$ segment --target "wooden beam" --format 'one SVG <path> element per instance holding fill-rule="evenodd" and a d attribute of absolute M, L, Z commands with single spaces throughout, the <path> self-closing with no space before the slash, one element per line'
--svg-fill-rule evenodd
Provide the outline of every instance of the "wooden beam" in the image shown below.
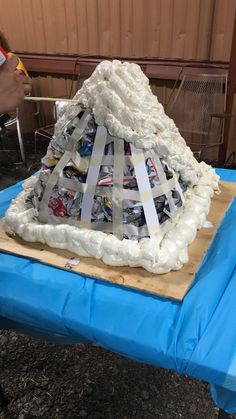
<path fill-rule="evenodd" d="M 19 53 L 18 54 L 23 61 L 28 71 L 33 75 L 39 74 L 43 76 L 47 74 L 61 76 L 70 76 L 78 74 L 83 78 L 89 77 L 100 62 L 106 59 L 112 59 L 116 57 L 102 57 L 67 55 L 28 54 Z M 149 79 L 170 80 L 174 80 L 178 77 L 180 72 L 183 67 L 191 67 L 192 71 L 197 73 L 211 70 L 216 72 L 228 69 L 228 63 L 217 61 L 213 62 L 209 61 L 189 60 L 179 60 L 155 58 L 139 58 L 125 57 L 120 59 L 123 61 L 133 62 L 139 64 L 146 75 Z"/>
<path fill-rule="evenodd" d="M 34 54 L 24 54 L 18 53 L 19 57 L 21 58 L 25 65 L 28 71 L 32 74 L 41 74 L 45 75 L 50 74 L 63 75 L 63 76 L 67 75 L 71 75 L 75 74 L 78 70 L 77 65 L 78 65 L 77 61 L 77 57 L 73 56 L 48 55 L 44 54 L 40 55 Z"/>

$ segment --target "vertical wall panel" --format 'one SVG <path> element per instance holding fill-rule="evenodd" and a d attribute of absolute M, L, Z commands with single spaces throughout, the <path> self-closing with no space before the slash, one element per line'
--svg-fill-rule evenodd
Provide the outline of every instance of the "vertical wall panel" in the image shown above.
<path fill-rule="evenodd" d="M 185 32 L 183 57 L 187 57 L 194 56 L 196 57 L 197 53 L 198 36 L 199 32 L 200 14 L 201 6 L 201 1 L 197 1 L 187 0 L 186 9 L 185 22 L 182 23 L 182 31 Z M 210 24 L 209 20 L 207 24 Z M 173 52 L 174 54 L 174 47 Z"/>
<path fill-rule="evenodd" d="M 161 0 L 150 0 L 148 4 L 147 12 L 147 16 L 146 29 L 145 27 L 147 41 L 145 46 L 146 50 L 146 56 L 158 56 L 160 53 L 160 45 L 161 39 L 160 41 L 161 33 Z"/>
<path fill-rule="evenodd" d="M 28 51 L 32 50 L 33 49 L 38 52 L 41 53 L 47 50 L 46 45 L 46 37 L 44 25 L 45 25 L 42 6 L 40 1 L 31 0 L 28 10 L 28 16 L 30 10 L 31 12 L 32 23 L 31 25 L 33 28 L 33 34 L 31 39 L 30 37 L 29 47 Z M 20 50 L 22 49 L 19 46 Z"/>
<path fill-rule="evenodd" d="M 89 34 L 90 29 L 93 32 L 95 37 L 97 34 L 97 21 L 95 26 L 92 26 L 94 22 L 92 20 L 90 25 L 88 10 L 87 5 L 90 3 L 95 3 L 95 0 L 77 0 L 76 3 L 77 18 L 78 30 L 78 52 L 84 54 L 91 54 L 91 49 L 92 49 L 89 44 L 89 39 L 90 41 L 91 37 Z M 96 16 L 96 11 L 95 14 Z M 92 13 L 91 16 L 92 18 Z"/>
<path fill-rule="evenodd" d="M 111 17 L 110 4 L 110 0 L 97 0 L 97 19 L 98 23 L 99 45 L 99 51 L 100 55 L 105 56 L 113 55 L 112 54 L 112 47 L 111 47 L 113 42 L 112 35 L 112 24 Z"/>
<path fill-rule="evenodd" d="M 130 56 L 132 55 L 133 33 L 133 1 L 131 0 L 120 0 L 121 4 L 121 55 L 126 56 Z"/>
<path fill-rule="evenodd" d="M 173 18 L 173 0 L 161 0 L 161 17 L 160 21 L 161 21 L 160 43 L 160 49 L 159 54 L 160 56 L 165 58 L 167 57 L 171 57 L 172 41 Z"/>
<path fill-rule="evenodd" d="M 92 55 L 96 55 L 100 48 L 99 47 L 100 41 L 99 32 L 98 25 L 99 27 L 98 16 L 98 7 L 97 0 L 87 0 L 86 5 L 86 14 L 88 21 L 86 29 L 86 31 L 88 39 L 88 53 Z"/>
<path fill-rule="evenodd" d="M 68 44 L 67 39 L 68 37 L 66 29 L 65 10 L 65 5 L 64 0 L 41 0 L 42 7 L 43 11 L 44 21 L 44 27 L 46 39 L 46 45 L 47 51 L 51 51 L 64 52 L 68 50 Z"/>
<path fill-rule="evenodd" d="M 187 28 L 188 6 L 188 0 L 179 0 L 173 3 L 172 8 L 173 6 L 173 17 L 174 15 L 173 22 L 172 32 L 171 47 L 171 55 L 175 54 L 177 58 L 185 56 L 185 45 L 187 34 Z M 194 37 L 194 33 L 193 31 L 191 42 L 193 44 Z"/>
<path fill-rule="evenodd" d="M 54 49 L 56 35 L 51 35 L 51 34 L 55 33 L 55 18 L 54 13 L 52 14 L 51 0 L 50 2 L 45 2 L 45 0 L 40 0 L 40 4 L 43 21 L 42 19 L 42 25 L 40 33 L 42 37 L 44 40 L 44 44 L 45 50 L 46 52 Z"/>
<path fill-rule="evenodd" d="M 214 6 L 215 0 L 201 0 L 200 3 L 198 23 L 198 34 L 196 46 L 196 59 L 210 59 L 210 50 L 212 33 L 212 29 L 214 10 Z"/>
<path fill-rule="evenodd" d="M 21 11 L 21 0 L 15 0 L 13 8 L 11 1 L 4 0 L 1 4 L 0 24 L 0 28 L 5 30 L 5 33 L 9 42 L 10 46 L 15 49 L 20 48 L 22 51 L 23 47 L 26 51 L 27 47 L 27 38 L 23 19 L 23 15 Z"/>
<path fill-rule="evenodd" d="M 215 60 L 228 60 L 230 55 L 231 45 L 233 30 L 234 19 L 236 6 L 236 0 L 216 0 L 215 7 L 214 19 L 212 41 L 210 59 Z"/>
<path fill-rule="evenodd" d="M 32 21 L 32 17 L 33 17 L 31 13 L 29 15 L 28 11 L 31 10 L 31 1 L 29 0 L 25 0 L 23 3 L 21 0 L 17 0 L 16 2 L 15 0 L 15 6 L 17 3 L 17 14 L 19 17 L 19 23 L 18 21 L 19 29 L 17 26 L 17 31 L 18 29 L 20 34 L 20 38 L 18 40 L 20 46 L 24 41 L 26 51 L 29 50 L 33 43 L 34 48 L 35 46 L 34 40 L 35 38 L 35 28 Z"/>
<path fill-rule="evenodd" d="M 146 46 L 148 46 L 149 40 L 147 36 L 147 27 L 148 23 L 146 18 L 147 16 L 147 10 L 149 7 L 149 1 L 145 3 L 143 0 L 133 0 L 133 6 L 132 4 L 133 14 L 133 33 L 132 52 L 132 56 L 139 56 L 139 57 L 147 55 L 147 51 Z"/>
<path fill-rule="evenodd" d="M 113 32 L 112 33 L 112 37 L 110 41 L 111 43 L 111 55 L 117 56 L 121 56 L 121 2 L 116 0 L 110 0 L 110 10 L 111 16 L 112 28 Z"/>

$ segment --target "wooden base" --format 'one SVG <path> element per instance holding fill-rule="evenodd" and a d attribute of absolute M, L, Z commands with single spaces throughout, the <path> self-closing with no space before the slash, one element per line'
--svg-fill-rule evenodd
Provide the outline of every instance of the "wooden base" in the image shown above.
<path fill-rule="evenodd" d="M 156 275 L 148 272 L 142 268 L 116 267 L 112 267 L 105 265 L 102 261 L 91 258 L 80 257 L 79 265 L 71 266 L 69 262 L 75 255 L 65 250 L 53 249 L 45 245 L 38 243 L 31 243 L 25 242 L 17 236 L 11 237 L 6 234 L 3 229 L 2 224 L 0 224 L 0 250 L 34 259 L 49 265 L 68 270 L 68 268 L 74 272 L 81 273 L 87 276 L 107 281 L 157 295 L 178 300 L 182 300 L 189 288 L 204 256 L 224 215 L 236 192 L 236 183 L 224 182 L 220 183 L 221 194 L 213 196 L 211 210 L 208 216 L 208 221 L 212 222 L 213 228 L 203 228 L 199 231 L 195 240 L 189 247 L 189 262 L 180 270 L 161 275 Z"/>

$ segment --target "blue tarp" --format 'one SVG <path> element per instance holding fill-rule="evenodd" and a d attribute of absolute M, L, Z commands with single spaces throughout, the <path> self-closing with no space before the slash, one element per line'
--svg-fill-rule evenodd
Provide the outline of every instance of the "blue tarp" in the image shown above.
<path fill-rule="evenodd" d="M 224 218 L 197 274 L 193 286 L 181 303 L 124 288 L 76 274 L 58 269 L 24 258 L 0 253 L 0 328 L 14 328 L 36 336 L 64 343 L 71 343 L 83 341 L 94 342 L 115 352 L 122 354 L 135 360 L 170 369 L 204 380 L 211 383 L 212 395 L 216 404 L 230 413 L 236 412 L 236 297 L 236 200 L 234 200 Z M 11 200 L 21 189 L 21 183 L 0 192 L 0 215 L 3 215 Z M 236 171 L 219 169 L 218 172 L 223 180 L 236 181 Z"/>

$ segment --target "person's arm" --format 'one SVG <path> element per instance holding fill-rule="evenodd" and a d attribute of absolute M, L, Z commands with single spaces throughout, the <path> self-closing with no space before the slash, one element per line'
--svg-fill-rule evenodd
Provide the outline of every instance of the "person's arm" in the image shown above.
<path fill-rule="evenodd" d="M 24 95 L 30 93 L 31 89 L 31 82 L 30 78 L 25 75 L 21 72 L 16 69 L 18 62 L 18 57 L 14 56 L 10 56 L 6 61 L 0 68 L 0 113 L 5 113 L 9 112 L 13 110 L 20 104 L 24 97 Z"/>

